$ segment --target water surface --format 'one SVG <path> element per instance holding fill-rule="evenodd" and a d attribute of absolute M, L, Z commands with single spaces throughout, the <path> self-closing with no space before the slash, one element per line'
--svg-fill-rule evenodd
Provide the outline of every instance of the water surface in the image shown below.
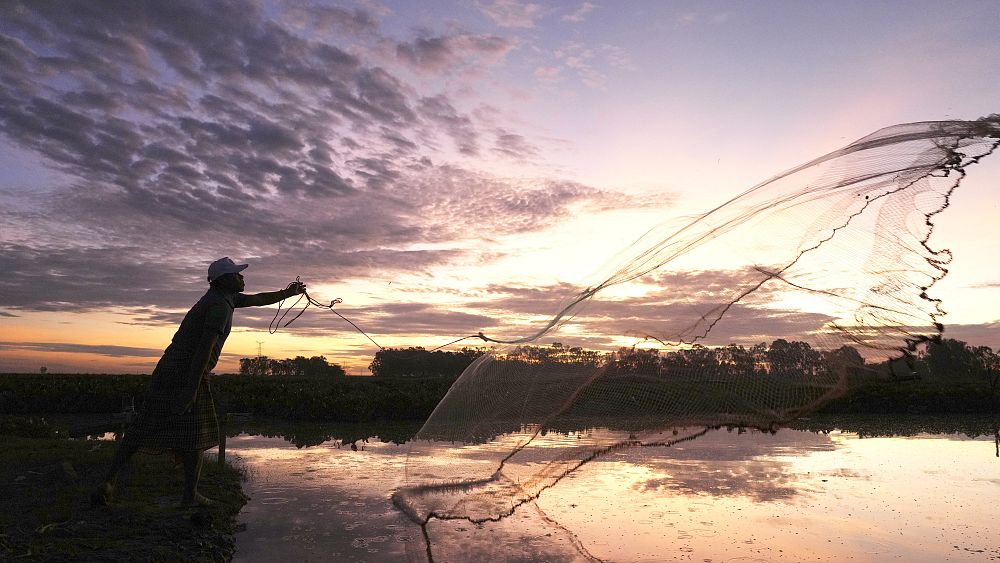
<path fill-rule="evenodd" d="M 589 463 L 502 522 L 477 525 L 462 521 L 433 521 L 427 526 L 434 561 L 489 559 L 570 561 L 598 559 L 612 561 L 1000 561 L 1000 542 L 996 541 L 996 517 L 1000 494 L 1000 468 L 992 435 L 918 433 L 912 436 L 866 437 L 847 431 L 816 432 L 782 429 L 775 434 L 721 430 L 675 447 L 625 449 Z M 355 440 L 364 431 L 353 431 L 344 441 L 331 432 L 299 448 L 279 436 L 242 434 L 229 439 L 227 452 L 239 458 L 248 472 L 247 492 L 252 498 L 240 516 L 247 529 L 238 536 L 236 561 L 361 561 L 426 560 L 428 552 L 422 530 L 394 508 L 389 495 L 403 484 L 407 445 L 377 439 Z M 441 444 L 442 463 L 457 456 L 475 457 L 480 446 Z M 581 431 L 579 438 L 606 429 Z"/>

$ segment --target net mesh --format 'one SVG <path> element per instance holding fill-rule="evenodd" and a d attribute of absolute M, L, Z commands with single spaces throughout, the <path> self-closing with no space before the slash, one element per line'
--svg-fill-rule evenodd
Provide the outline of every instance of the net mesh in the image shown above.
<path fill-rule="evenodd" d="M 474 362 L 458 379 L 413 441 L 406 467 L 406 485 L 393 497 L 396 505 L 427 530 L 431 520 L 500 521 L 587 462 L 620 448 L 671 444 L 696 438 L 712 427 L 728 425 L 773 429 L 843 393 L 853 382 L 941 333 L 939 302 L 927 293 L 945 274 L 950 254 L 929 245 L 934 216 L 946 208 L 967 167 L 995 150 L 1000 140 L 1000 115 L 973 121 L 922 122 L 888 127 L 755 186 L 701 216 L 668 222 L 652 229 L 610 263 L 614 265 L 529 336 L 513 339 Z M 599 326 L 607 339 L 624 344 L 616 353 L 595 356 L 571 345 L 584 328 Z M 540 339 L 558 334 L 564 345 L 540 346 Z M 574 430 L 599 429 L 582 436 Z"/>

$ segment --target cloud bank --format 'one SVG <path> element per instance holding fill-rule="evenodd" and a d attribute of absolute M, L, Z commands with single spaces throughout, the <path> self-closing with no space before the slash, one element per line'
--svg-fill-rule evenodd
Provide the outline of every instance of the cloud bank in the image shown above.
<path fill-rule="evenodd" d="M 53 3 L 9 2 L 0 7 L 0 125 L 7 142 L 40 156 L 65 182 L 4 189 L 0 220 L 8 226 L 0 243 L 0 305 L 6 312 L 147 307 L 151 322 L 173 317 L 172 310 L 189 305 L 203 289 L 203 265 L 222 254 L 255 260 L 255 280 L 264 285 L 285 284 L 288 271 L 307 263 L 313 276 L 328 281 L 415 271 L 480 259 L 472 241 L 540 231 L 581 205 L 623 206 L 629 202 L 597 189 L 551 177 L 525 181 L 488 175 L 469 165 L 469 160 L 486 154 L 515 163 L 537 158 L 539 150 L 525 134 L 475 117 L 485 107 L 455 99 L 448 90 L 428 87 L 413 76 L 447 77 L 464 67 L 500 66 L 517 43 L 512 39 L 451 28 L 441 33 L 421 29 L 399 41 L 382 33 L 379 12 L 363 8 L 186 2 Z M 512 23 L 535 12 L 529 5 L 493 4 Z M 432 243 L 438 250 L 412 250 Z"/>

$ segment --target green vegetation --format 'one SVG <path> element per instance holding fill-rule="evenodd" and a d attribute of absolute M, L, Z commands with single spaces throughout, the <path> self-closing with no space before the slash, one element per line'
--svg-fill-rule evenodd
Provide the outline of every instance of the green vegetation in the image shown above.
<path fill-rule="evenodd" d="M 934 378 L 903 381 L 883 380 L 871 381 L 851 387 L 844 396 L 834 399 L 822 407 L 821 412 L 843 414 L 859 413 L 890 414 L 1000 413 L 1000 399 L 981 383 L 973 380 L 945 380 Z"/>
<path fill-rule="evenodd" d="M 299 420 L 321 420 L 345 422 L 362 422 L 380 420 L 422 420 L 427 418 L 453 382 L 449 379 L 437 378 L 407 378 L 393 379 L 371 378 L 347 378 L 325 379 L 222 376 L 214 379 L 212 385 L 215 398 L 227 412 L 250 412 L 257 415 Z"/>
<path fill-rule="evenodd" d="M 150 560 L 229 561 L 235 549 L 236 516 L 246 500 L 240 489 L 240 473 L 230 467 L 206 462 L 200 489 L 205 495 L 221 501 L 209 509 L 179 509 L 182 477 L 171 456 L 139 454 L 121 477 L 117 499 L 110 507 L 90 508 L 89 494 L 103 475 L 115 447 L 113 442 L 64 439 L 66 430 L 54 427 L 41 417 L 3 417 L 0 421 L 0 433 L 5 447 L 0 455 L 0 498 L 4 498 L 4 510 L 0 512 L 0 560 L 61 561 L 94 560 Z"/>
<path fill-rule="evenodd" d="M 46 373 L 42 374 L 0 374 L 0 414 L 75 413 L 103 413 L 122 412 L 123 402 L 133 396 L 137 407 L 145 394 L 150 377 L 142 375 L 110 375 L 102 374 L 88 375 Z"/>
<path fill-rule="evenodd" d="M 538 366 L 556 362 L 562 370 L 587 369 L 606 361 L 608 370 L 582 396 L 598 393 L 653 393 L 686 401 L 685 396 L 704 403 L 724 399 L 709 392 L 719 382 L 736 377 L 748 389 L 771 378 L 783 378 L 789 385 L 809 385 L 810 377 L 824 378 L 835 364 L 846 370 L 849 392 L 824 406 L 823 413 L 1000 413 L 1000 357 L 988 347 L 970 347 L 959 341 L 947 339 L 930 344 L 920 354 L 893 363 L 867 364 L 852 347 L 829 352 L 816 351 L 804 343 L 780 340 L 747 348 L 735 345 L 719 348 L 697 347 L 661 355 L 649 350 L 622 349 L 608 356 L 556 344 L 546 347 L 521 347 L 499 358 L 530 376 Z M 317 375 L 219 375 L 212 378 L 213 395 L 223 412 L 245 412 L 284 419 L 347 422 L 366 422 L 384 420 L 424 420 L 446 394 L 458 372 L 486 351 L 468 348 L 457 354 L 411 349 L 380 351 L 377 361 L 378 377 L 330 377 L 320 369 Z M 131 400 L 140 407 L 150 377 L 141 375 L 0 374 L 0 414 L 78 413 L 119 413 Z M 321 356 L 315 367 L 328 364 Z"/>
<path fill-rule="evenodd" d="M 299 420 L 319 420 L 349 422 L 360 422 L 378 420 L 423 420 L 430 414 L 452 383 L 450 378 L 417 378 L 293 377 L 219 375 L 213 377 L 211 385 L 214 398 L 223 412 L 249 412 L 257 415 Z M 111 375 L 0 374 L 0 414 L 87 413 L 95 414 L 120 412 L 133 398 L 136 408 L 140 407 L 149 381 L 149 375 Z"/>

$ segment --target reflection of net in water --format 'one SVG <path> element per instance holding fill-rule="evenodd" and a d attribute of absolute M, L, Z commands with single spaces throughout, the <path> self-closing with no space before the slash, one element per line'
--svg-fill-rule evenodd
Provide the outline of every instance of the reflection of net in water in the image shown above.
<path fill-rule="evenodd" d="M 538 331 L 476 361 L 462 374 L 418 434 L 408 460 L 406 486 L 394 496 L 395 504 L 426 529 L 431 520 L 466 519 L 476 523 L 503 519 L 591 459 L 619 448 L 672 443 L 697 437 L 700 431 L 676 432 L 673 428 L 731 425 L 773 428 L 843 393 L 853 376 L 880 361 L 909 353 L 918 344 L 941 334 L 939 302 L 928 295 L 928 289 L 945 275 L 950 253 L 929 247 L 933 216 L 943 210 L 969 165 L 994 151 L 1000 142 L 1000 115 L 973 121 L 924 122 L 889 127 L 756 186 L 701 216 L 655 227 L 623 253 L 616 268 L 580 294 Z M 554 350 L 530 345 L 569 323 L 592 339 L 597 325 L 605 342 L 631 337 L 637 343 L 656 343 L 658 351 L 634 347 L 600 359 L 565 346 Z M 475 462 L 434 463 L 428 454 L 431 440 L 487 444 Z M 596 427 L 612 430 L 585 441 L 543 439 L 546 433 Z"/>

